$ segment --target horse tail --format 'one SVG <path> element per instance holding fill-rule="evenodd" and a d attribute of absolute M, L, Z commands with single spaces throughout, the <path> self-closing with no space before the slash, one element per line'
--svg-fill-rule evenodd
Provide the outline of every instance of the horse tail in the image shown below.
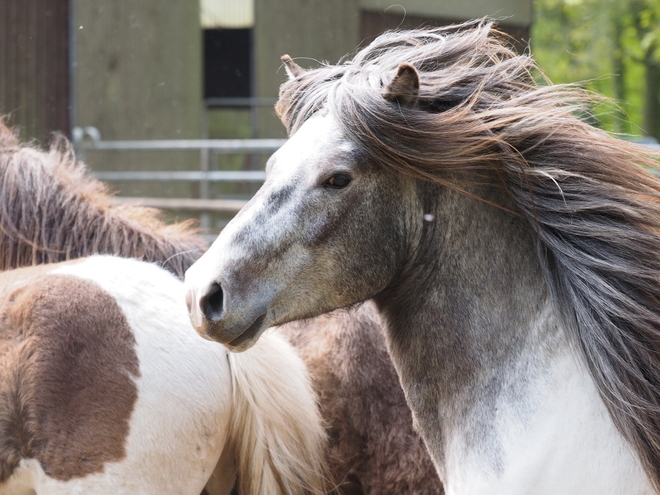
<path fill-rule="evenodd" d="M 254 347 L 244 353 L 230 353 L 228 358 L 232 376 L 233 410 L 229 439 L 234 453 L 237 466 L 237 488 L 240 495 L 296 495 L 324 493 L 326 483 L 324 461 L 326 438 L 315 395 L 311 387 L 305 366 L 294 349 L 282 336 L 270 332 L 261 337 Z"/>

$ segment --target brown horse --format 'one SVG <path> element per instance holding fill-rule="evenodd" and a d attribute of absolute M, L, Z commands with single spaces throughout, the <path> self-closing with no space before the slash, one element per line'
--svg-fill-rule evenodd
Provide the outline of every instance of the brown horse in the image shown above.
<path fill-rule="evenodd" d="M 369 305 L 347 312 L 339 312 L 313 320 L 281 327 L 280 332 L 287 336 L 298 350 L 310 373 L 331 442 L 327 458 L 330 476 L 337 484 L 342 494 L 401 494 L 422 495 L 441 494 L 443 490 L 429 457 L 419 437 L 413 432 L 411 415 L 386 350 L 377 316 Z M 154 262 L 180 276 L 204 251 L 206 242 L 187 224 L 167 225 L 159 220 L 157 211 L 133 206 L 111 206 L 106 186 L 90 177 L 84 165 L 77 162 L 65 140 L 59 139 L 47 152 L 20 144 L 10 130 L 0 124 L 0 268 L 4 270 L 14 267 L 71 259 L 98 253 L 105 253 L 137 258 Z"/>
<path fill-rule="evenodd" d="M 378 315 L 372 305 L 368 303 L 351 310 L 335 312 L 309 320 L 282 325 L 277 331 L 287 336 L 297 349 L 306 365 L 320 401 L 321 413 L 329 427 L 328 432 L 331 440 L 328 460 L 329 470 L 341 483 L 341 494 L 442 494 L 443 490 L 426 450 L 417 434 L 413 433 L 411 414 L 386 348 Z"/>
<path fill-rule="evenodd" d="M 643 169 L 657 165 L 658 155 L 608 135 L 580 118 L 594 100 L 579 87 L 540 84 L 542 73 L 528 54 L 518 55 L 487 19 L 456 26 L 385 33 L 350 59 L 304 72 L 286 57 L 290 79 L 281 88 L 277 110 L 291 137 L 268 161 L 266 182 L 244 209 L 229 223 L 212 246 L 186 273 L 189 305 L 197 331 L 235 350 L 249 350 L 264 329 L 372 299 L 382 317 L 388 348 L 419 429 L 449 494 L 660 494 L 660 181 Z"/>

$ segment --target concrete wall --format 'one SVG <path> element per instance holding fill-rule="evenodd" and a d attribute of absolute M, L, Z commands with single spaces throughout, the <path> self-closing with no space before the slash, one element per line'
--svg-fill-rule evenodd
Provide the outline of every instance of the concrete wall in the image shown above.
<path fill-rule="evenodd" d="M 74 109 L 73 126 L 96 126 L 104 140 L 169 139 L 202 138 L 202 60 L 199 6 L 198 1 L 162 0 L 117 0 L 107 1 L 73 0 L 75 58 L 73 75 Z M 199 152 L 99 152 L 87 152 L 85 159 L 93 170 L 182 170 L 199 168 Z M 188 183 L 139 183 L 115 185 L 122 195 L 180 196 L 184 197 L 197 195 L 197 185 Z"/>
<path fill-rule="evenodd" d="M 345 54 L 354 50 L 359 42 L 360 11 L 358 3 L 354 0 L 255 0 L 255 23 L 254 42 L 255 64 L 255 95 L 261 97 L 276 97 L 280 83 L 286 80 L 286 75 L 280 61 L 280 56 L 288 52 L 302 67 L 317 66 L 316 60 L 334 63 Z M 285 135 L 284 129 L 276 118 L 272 108 L 266 107 L 259 112 L 259 137 L 280 137 Z M 296 57 L 309 57 L 313 60 L 300 59 Z"/>
<path fill-rule="evenodd" d="M 198 3 L 193 1 L 165 0 L 122 0 L 102 1 L 74 0 L 75 28 L 75 69 L 74 73 L 75 109 L 75 125 L 98 127 L 104 139 L 192 138 L 200 136 L 202 79 L 201 58 L 201 36 Z"/>

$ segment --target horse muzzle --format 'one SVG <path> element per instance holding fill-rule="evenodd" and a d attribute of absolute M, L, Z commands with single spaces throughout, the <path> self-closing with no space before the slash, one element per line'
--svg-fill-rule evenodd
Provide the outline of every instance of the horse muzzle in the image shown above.
<path fill-rule="evenodd" d="M 267 326 L 267 307 L 259 305 L 250 309 L 249 304 L 231 304 L 225 292 L 218 282 L 214 282 L 201 289 L 189 287 L 186 294 L 186 301 L 189 311 L 192 325 L 203 338 L 224 344 L 229 350 L 238 352 L 246 350 L 254 344 Z"/>

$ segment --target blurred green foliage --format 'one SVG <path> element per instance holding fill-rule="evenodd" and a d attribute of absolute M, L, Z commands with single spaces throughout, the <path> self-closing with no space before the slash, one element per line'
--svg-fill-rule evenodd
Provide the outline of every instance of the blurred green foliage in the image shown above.
<path fill-rule="evenodd" d="M 614 99 L 613 104 L 595 104 L 593 109 L 594 123 L 610 131 L 632 134 L 653 136 L 660 141 L 660 0 L 535 0 L 535 21 L 532 29 L 531 44 L 532 53 L 543 70 L 554 83 L 577 82 L 585 87 Z"/>

